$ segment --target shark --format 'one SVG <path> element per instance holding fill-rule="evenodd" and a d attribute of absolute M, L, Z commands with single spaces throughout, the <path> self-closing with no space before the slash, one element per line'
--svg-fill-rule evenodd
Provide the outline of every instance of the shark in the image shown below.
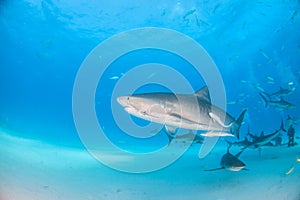
<path fill-rule="evenodd" d="M 247 136 L 250 134 L 249 126 L 248 128 L 248 132 L 244 140 L 237 141 L 233 142 L 231 142 L 227 140 L 224 140 L 231 146 L 241 146 L 239 147 L 251 146 L 252 143 L 248 138 Z"/>
<path fill-rule="evenodd" d="M 279 98 L 281 97 L 290 95 L 293 91 L 294 93 L 294 89 L 287 89 L 280 87 L 281 88 L 277 91 L 271 94 L 266 93 L 264 92 L 265 94 L 271 98 Z"/>
<path fill-rule="evenodd" d="M 261 96 L 265 103 L 265 107 L 268 107 L 268 105 L 278 108 L 282 110 L 286 110 L 291 109 L 295 107 L 295 105 L 289 102 L 285 101 L 283 97 L 280 97 L 280 100 L 271 100 L 271 98 L 264 93 L 259 93 L 260 97 Z"/>
<path fill-rule="evenodd" d="M 253 138 L 253 141 L 244 148 L 253 147 L 257 148 L 266 145 L 276 138 L 279 134 L 282 131 L 286 132 L 285 128 L 284 127 L 283 120 L 281 120 L 281 123 L 280 128 L 273 133 L 266 135 L 265 136 L 263 131 L 260 136 L 256 136 L 250 133 L 249 132 L 249 136 Z"/>
<path fill-rule="evenodd" d="M 177 129 L 182 128 L 190 130 L 199 130 L 229 133 L 239 138 L 239 130 L 246 112 L 245 108 L 236 120 L 229 114 L 220 108 L 212 104 L 211 101 L 209 91 L 207 86 L 205 86 L 196 92 L 191 94 L 158 93 L 135 94 L 128 96 L 121 96 L 117 98 L 118 103 L 130 114 L 143 119 L 164 125 L 168 134 L 175 135 Z"/>
<path fill-rule="evenodd" d="M 220 163 L 220 167 L 212 169 L 204 170 L 205 171 L 225 170 L 233 171 L 235 172 L 243 170 L 248 170 L 244 167 L 246 167 L 246 164 L 242 161 L 239 158 L 239 157 L 244 150 L 243 148 L 239 153 L 238 153 L 235 155 L 231 154 L 229 150 L 230 149 L 230 145 L 227 150 L 226 154 L 223 155 Z"/>

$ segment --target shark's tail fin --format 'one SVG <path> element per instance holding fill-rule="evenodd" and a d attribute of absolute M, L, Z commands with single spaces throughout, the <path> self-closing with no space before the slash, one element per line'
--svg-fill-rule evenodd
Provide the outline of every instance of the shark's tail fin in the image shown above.
<path fill-rule="evenodd" d="M 226 142 L 228 146 L 232 146 L 233 144 L 233 142 L 231 142 L 225 139 L 224 141 Z"/>
<path fill-rule="evenodd" d="M 265 104 L 266 109 L 267 108 L 269 103 L 269 100 L 265 97 L 267 96 L 270 100 L 270 98 L 269 94 L 265 93 L 259 93 L 259 94 L 262 98 Z"/>
<path fill-rule="evenodd" d="M 281 119 L 281 125 L 279 130 L 286 132 L 287 132 L 285 128 L 284 127 L 283 119 Z"/>
<path fill-rule="evenodd" d="M 227 149 L 227 153 L 231 152 L 230 151 L 231 146 L 232 148 L 233 143 L 228 143 Z"/>
<path fill-rule="evenodd" d="M 234 126 L 233 127 L 233 128 L 231 132 L 239 139 L 239 130 L 243 121 L 245 114 L 247 110 L 248 109 L 244 109 L 242 113 L 240 115 L 236 121 Z"/>

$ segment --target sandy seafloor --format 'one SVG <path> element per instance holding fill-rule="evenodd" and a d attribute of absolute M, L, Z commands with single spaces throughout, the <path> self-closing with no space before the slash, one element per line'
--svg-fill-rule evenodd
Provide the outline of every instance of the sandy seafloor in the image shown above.
<path fill-rule="evenodd" d="M 68 199 L 78 200 L 115 199 L 194 199 L 217 200 L 247 200 L 258 199 L 281 200 L 300 200 L 300 163 L 296 165 L 294 170 L 289 176 L 285 175 L 295 161 L 296 157 L 300 155 L 300 149 L 299 145 L 292 148 L 280 147 L 263 149 L 260 158 L 257 150 L 247 149 L 239 158 L 247 164 L 248 171 L 232 172 L 223 170 L 210 172 L 202 171 L 207 168 L 218 167 L 221 157 L 226 152 L 226 146 L 219 145 L 209 155 L 203 159 L 198 158 L 199 145 L 194 145 L 178 160 L 170 166 L 155 172 L 143 174 L 133 174 L 116 171 L 105 166 L 91 156 L 86 150 L 57 146 L 39 141 L 16 137 L 9 134 L 1 129 L 0 134 L 0 181 L 1 200 L 45 200 Z M 232 153 L 238 152 L 239 148 L 232 148 Z"/>

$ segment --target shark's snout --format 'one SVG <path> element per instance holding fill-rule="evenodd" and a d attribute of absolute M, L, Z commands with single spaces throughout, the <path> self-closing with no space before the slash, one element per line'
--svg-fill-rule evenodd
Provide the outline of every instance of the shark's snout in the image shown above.
<path fill-rule="evenodd" d="M 129 106 L 130 102 L 129 101 L 129 96 L 121 96 L 117 98 L 118 103 L 124 107 L 125 107 Z"/>

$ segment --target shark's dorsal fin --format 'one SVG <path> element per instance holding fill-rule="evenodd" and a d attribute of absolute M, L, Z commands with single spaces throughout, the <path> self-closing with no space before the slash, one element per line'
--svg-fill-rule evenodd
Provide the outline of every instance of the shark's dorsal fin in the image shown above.
<path fill-rule="evenodd" d="M 248 135 L 252 138 L 256 140 L 260 138 L 259 137 L 250 133 Z"/>
<path fill-rule="evenodd" d="M 260 135 L 260 137 L 264 137 L 264 131 L 262 131 Z"/>
<path fill-rule="evenodd" d="M 234 156 L 237 158 L 238 158 L 245 149 L 242 149 L 242 150 Z"/>
<path fill-rule="evenodd" d="M 248 138 L 246 137 L 244 141 L 246 142 L 250 142 Z"/>
<path fill-rule="evenodd" d="M 197 91 L 195 94 L 197 97 L 210 103 L 211 103 L 211 101 L 209 91 L 207 86 L 204 86 L 204 87 Z"/>

